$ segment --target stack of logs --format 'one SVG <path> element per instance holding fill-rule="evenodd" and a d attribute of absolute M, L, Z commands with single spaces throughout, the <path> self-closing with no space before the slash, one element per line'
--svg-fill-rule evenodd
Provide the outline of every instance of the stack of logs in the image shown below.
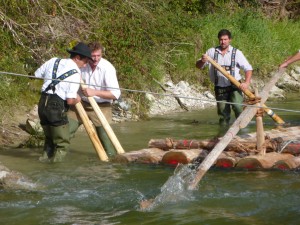
<path fill-rule="evenodd" d="M 215 167 L 226 168 L 265 169 L 270 169 L 272 168 L 284 170 L 295 169 L 300 168 L 300 127 L 292 127 L 288 128 L 280 128 L 265 132 L 265 141 L 264 146 L 266 150 L 266 154 L 260 154 L 256 146 L 256 133 L 250 134 L 244 137 L 236 136 L 223 151 L 214 164 Z M 173 165 L 175 166 L 179 163 L 183 164 L 192 163 L 201 163 L 206 156 L 214 147 L 218 143 L 220 139 L 202 140 L 174 140 L 170 138 L 164 139 L 153 139 L 149 141 L 148 147 L 149 148 L 117 155 L 114 159 L 115 162 L 135 163 L 158 164 Z"/>

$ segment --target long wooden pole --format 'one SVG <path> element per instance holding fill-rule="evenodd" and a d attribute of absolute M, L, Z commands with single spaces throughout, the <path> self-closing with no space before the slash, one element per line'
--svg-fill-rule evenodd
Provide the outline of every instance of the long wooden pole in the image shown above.
<path fill-rule="evenodd" d="M 88 97 L 88 99 L 92 107 L 101 123 L 108 136 L 110 139 L 116 150 L 119 154 L 125 153 L 125 152 L 116 136 L 108 122 L 105 117 L 97 103 L 93 97 Z M 84 89 L 88 87 L 85 85 L 83 80 L 81 80 L 81 88 Z"/>
<path fill-rule="evenodd" d="M 262 115 L 256 115 L 256 129 L 257 147 L 256 147 L 259 152 L 259 154 L 264 155 L 265 155 L 266 151 L 266 149 L 264 145 L 265 141 L 265 137 L 263 124 L 263 120 Z M 255 95 L 258 96 L 259 96 L 257 88 L 255 88 Z M 261 105 L 261 103 L 257 103 L 256 105 L 260 107 Z"/>
<path fill-rule="evenodd" d="M 197 172 L 194 179 L 189 185 L 189 189 L 193 189 L 197 186 L 199 182 L 215 161 L 232 139 L 238 132 L 241 128 L 245 127 L 252 119 L 255 114 L 256 114 L 257 108 L 253 107 L 246 107 L 246 108 L 240 115 L 233 124 L 220 141 L 214 148 L 207 156 L 199 166 L 197 169 Z M 260 94 L 261 98 L 261 102 L 262 104 L 267 100 L 269 93 L 269 92 L 274 85 L 281 76 L 285 69 L 281 69 L 273 76 L 270 82 L 269 81 Z"/>
<path fill-rule="evenodd" d="M 238 87 L 242 84 L 238 81 L 232 76 L 221 66 L 211 58 L 208 55 L 207 57 L 209 62 L 218 70 L 237 87 Z M 279 124 L 283 124 L 285 123 L 279 116 L 274 113 L 271 109 L 267 108 L 267 106 L 263 104 L 264 110 L 275 122 Z M 247 89 L 246 90 L 242 90 L 245 95 L 254 100 L 255 96 L 252 92 Z"/>
<path fill-rule="evenodd" d="M 96 132 L 87 115 L 81 103 L 82 102 L 80 102 L 75 105 L 75 106 L 79 114 L 85 128 L 91 140 L 98 155 L 101 161 L 108 161 L 108 157 L 98 137 Z"/>

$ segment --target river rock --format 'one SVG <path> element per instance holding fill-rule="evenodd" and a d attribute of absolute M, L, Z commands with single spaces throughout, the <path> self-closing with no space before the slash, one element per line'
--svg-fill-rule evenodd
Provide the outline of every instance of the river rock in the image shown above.
<path fill-rule="evenodd" d="M 285 94 L 284 90 L 281 89 L 276 86 L 274 86 L 270 91 L 269 98 L 272 99 L 285 99 L 284 92 Z"/>
<path fill-rule="evenodd" d="M 185 81 L 181 81 L 174 85 L 172 81 L 166 81 L 163 85 L 166 91 L 160 95 L 151 95 L 151 98 L 148 97 L 148 100 L 150 100 L 150 107 L 149 114 L 150 116 L 166 114 L 176 112 L 180 112 L 185 111 L 178 102 L 175 97 L 178 97 L 182 104 L 189 110 L 194 110 L 203 109 L 208 107 L 215 106 L 216 103 L 214 102 L 215 98 L 213 94 L 206 90 L 207 91 L 200 90 L 200 88 L 190 84 Z"/>
<path fill-rule="evenodd" d="M 296 73 L 294 69 L 293 71 L 295 72 L 292 72 L 289 74 L 288 73 L 284 73 L 282 77 L 278 81 L 276 86 L 280 88 L 289 91 L 287 92 L 295 91 L 299 91 L 300 86 L 299 77 L 300 75 Z"/>
<path fill-rule="evenodd" d="M 29 181 L 31 180 L 20 173 L 9 169 L 7 167 L 0 163 L 0 189 L 29 189 L 29 190 L 37 188 L 37 185 L 31 181 Z"/>

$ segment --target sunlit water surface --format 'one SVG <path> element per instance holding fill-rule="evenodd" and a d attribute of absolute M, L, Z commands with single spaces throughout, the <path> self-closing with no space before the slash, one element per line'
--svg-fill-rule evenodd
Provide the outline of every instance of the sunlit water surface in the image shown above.
<path fill-rule="evenodd" d="M 201 181 L 198 190 L 188 191 L 182 174 L 174 175 L 174 168 L 165 166 L 109 163 L 99 161 L 86 133 L 77 133 L 76 138 L 72 140 L 71 150 L 65 163 L 59 164 L 44 164 L 37 161 L 42 149 L 13 149 L 0 151 L 0 161 L 10 169 L 19 171 L 28 177 L 32 181 L 26 190 L 0 190 L 0 224 L 6 224 L 26 225 L 33 224 L 205 224 L 209 225 L 238 224 L 267 224 L 300 224 L 300 171 L 256 171 L 211 169 Z M 219 129 L 215 108 L 194 112 L 189 112 L 160 116 L 141 122 L 131 122 L 113 125 L 113 128 L 125 151 L 131 151 L 146 148 L 150 139 L 159 139 L 170 137 L 177 139 L 202 139 L 215 137 L 223 133 Z M 299 111 L 299 100 L 297 96 L 280 103 L 267 103 L 271 107 L 286 108 Z M 290 125 L 299 125 L 300 116 L 298 112 L 287 112 L 273 110 Z M 155 205 L 149 210 L 140 210 L 139 203 L 145 199 L 155 199 Z M 273 121 L 266 116 L 264 125 L 266 130 L 277 127 Z M 255 122 L 251 123 L 242 133 L 255 131 Z M 185 176 L 189 174 L 189 169 L 185 167 Z"/>

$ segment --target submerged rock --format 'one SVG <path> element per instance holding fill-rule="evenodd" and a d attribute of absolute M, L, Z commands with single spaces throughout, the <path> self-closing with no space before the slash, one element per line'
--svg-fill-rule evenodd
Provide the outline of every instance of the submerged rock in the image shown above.
<path fill-rule="evenodd" d="M 32 182 L 30 179 L 20 173 L 9 169 L 2 164 L 0 162 L 0 189 L 25 189 L 30 190 L 35 189 L 37 188 L 37 184 Z"/>

